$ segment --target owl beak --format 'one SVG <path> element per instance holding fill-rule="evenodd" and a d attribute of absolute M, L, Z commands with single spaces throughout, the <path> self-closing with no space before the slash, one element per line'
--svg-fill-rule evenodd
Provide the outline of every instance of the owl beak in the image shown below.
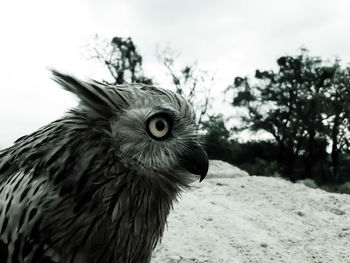
<path fill-rule="evenodd" d="M 208 158 L 208 157 L 205 151 L 200 145 L 194 144 L 192 148 L 188 151 L 186 153 L 181 159 L 181 163 L 184 168 L 188 171 L 193 174 L 200 175 L 200 182 L 206 177 L 208 170 L 209 165 Z"/>

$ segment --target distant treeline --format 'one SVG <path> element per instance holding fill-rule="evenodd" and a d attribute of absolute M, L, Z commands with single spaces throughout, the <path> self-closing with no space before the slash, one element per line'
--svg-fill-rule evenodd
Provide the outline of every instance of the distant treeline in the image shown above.
<path fill-rule="evenodd" d="M 272 135 L 274 140 L 267 142 L 250 142 L 242 144 L 232 141 L 227 137 L 221 139 L 220 145 L 228 154 L 220 157 L 218 148 L 213 153 L 213 138 L 207 136 L 208 151 L 215 158 L 224 158 L 231 163 L 238 164 L 252 173 L 268 175 L 276 171 L 293 181 L 300 179 L 311 178 L 320 184 L 333 183 L 342 183 L 350 180 L 350 67 L 341 67 L 339 60 L 324 63 L 320 57 L 310 57 L 306 50 L 302 50 L 298 56 L 284 56 L 277 59 L 278 71 L 266 71 L 256 70 L 255 79 L 250 79 L 246 77 L 235 77 L 233 84 L 226 90 L 234 93 L 232 105 L 244 109 L 246 113 L 241 116 L 242 126 L 234 129 L 235 133 L 248 128 L 251 131 L 265 131 Z M 210 119 L 211 125 L 223 121 L 221 116 Z"/>
<path fill-rule="evenodd" d="M 316 140 L 316 148 L 317 158 L 314 158 L 315 164 L 310 175 L 305 174 L 305 155 L 299 155 L 296 159 L 293 169 L 293 177 L 288 177 L 284 171 L 285 167 L 291 167 L 288 163 L 284 167 L 283 158 L 283 153 L 281 156 L 281 149 L 277 142 L 273 141 L 252 141 L 240 143 L 235 140 L 229 139 L 232 132 L 226 129 L 224 119 L 222 115 L 210 116 L 210 121 L 204 123 L 207 132 L 204 138 L 207 152 L 210 159 L 219 159 L 230 163 L 237 166 L 253 175 L 278 176 L 282 176 L 294 181 L 307 178 L 311 178 L 320 185 L 325 184 L 341 184 L 350 180 L 350 155 L 345 152 L 340 154 L 338 176 L 336 177 L 332 170 L 332 163 L 330 155 L 326 152 L 325 145 L 328 142 Z"/>

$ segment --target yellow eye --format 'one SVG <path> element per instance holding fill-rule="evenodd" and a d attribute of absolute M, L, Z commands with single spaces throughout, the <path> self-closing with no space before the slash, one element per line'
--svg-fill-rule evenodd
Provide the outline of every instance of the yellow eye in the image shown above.
<path fill-rule="evenodd" d="M 170 129 L 169 124 L 169 123 L 166 117 L 158 115 L 157 115 L 153 117 L 152 116 L 148 123 L 148 131 L 152 138 L 153 137 L 155 139 L 161 139 L 165 137 L 169 132 Z"/>

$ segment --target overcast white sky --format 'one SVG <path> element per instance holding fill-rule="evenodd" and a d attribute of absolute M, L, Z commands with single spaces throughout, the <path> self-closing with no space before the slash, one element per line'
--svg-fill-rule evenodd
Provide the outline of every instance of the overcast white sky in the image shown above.
<path fill-rule="evenodd" d="M 51 67 L 83 77 L 100 78 L 106 74 L 102 66 L 86 59 L 82 56 L 86 42 L 96 33 L 107 38 L 115 36 L 132 37 L 144 59 L 145 72 L 166 88 L 167 84 L 164 80 L 165 72 L 157 61 L 155 54 L 157 45 L 164 47 L 168 45 L 181 53 L 181 62 L 186 63 L 196 61 L 200 67 L 216 73 L 215 94 L 220 94 L 233 80 L 236 75 L 253 75 L 256 68 L 265 69 L 274 68 L 278 56 L 295 54 L 301 45 L 308 48 L 312 55 L 319 55 L 326 59 L 338 56 L 346 63 L 350 61 L 350 1 L 344 0 L 206 0 L 184 0 L 170 1 L 160 0 L 136 1 L 102 0 L 18 1 L 14 0 L 0 2 L 0 79 L 0 146 L 8 146 L 19 136 L 29 133 L 62 115 L 64 111 L 76 104 L 76 100 L 50 80 L 47 67 Z"/>

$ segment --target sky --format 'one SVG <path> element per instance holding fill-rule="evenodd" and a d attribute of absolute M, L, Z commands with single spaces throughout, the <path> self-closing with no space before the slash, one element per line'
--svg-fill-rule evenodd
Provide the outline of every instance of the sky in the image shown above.
<path fill-rule="evenodd" d="M 95 34 L 108 39 L 116 36 L 132 38 L 142 56 L 145 74 L 155 79 L 158 85 L 168 89 L 170 85 L 165 70 L 156 58 L 157 51 L 169 47 L 179 54 L 178 63 L 183 65 L 196 62 L 199 67 L 215 74 L 213 111 L 233 115 L 237 113 L 223 99 L 222 91 L 231 84 L 236 76 L 253 75 L 256 69 L 276 69 L 276 60 L 279 56 L 296 54 L 301 46 L 310 50 L 310 55 L 316 55 L 326 59 L 340 58 L 345 64 L 350 62 L 350 1 L 344 0 L 215 0 L 179 0 L 175 1 L 155 0 L 142 1 L 138 0 L 102 0 L 18 1 L 14 0 L 0 2 L 0 76 L 2 82 L 0 86 L 0 147 L 8 146 L 18 137 L 30 133 L 61 116 L 68 109 L 76 105 L 77 101 L 74 97 L 61 89 L 51 80 L 48 68 L 54 68 L 84 78 L 94 78 L 100 80 L 109 76 L 103 65 L 88 59 L 86 55 L 86 46 Z"/>

